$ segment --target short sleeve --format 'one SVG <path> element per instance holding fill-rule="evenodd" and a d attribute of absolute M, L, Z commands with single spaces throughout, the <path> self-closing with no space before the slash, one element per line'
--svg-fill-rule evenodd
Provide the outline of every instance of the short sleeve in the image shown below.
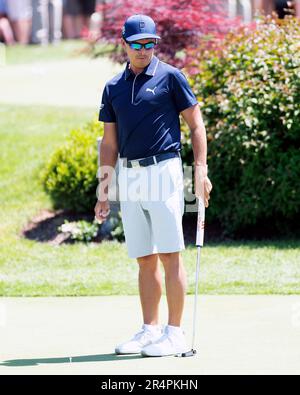
<path fill-rule="evenodd" d="M 103 92 L 102 97 L 102 101 L 100 106 L 99 117 L 99 121 L 108 122 L 112 122 L 110 123 L 116 122 L 116 117 L 110 98 L 108 85 L 106 85 Z"/>
<path fill-rule="evenodd" d="M 179 113 L 188 108 L 198 103 L 197 99 L 194 94 L 185 76 L 182 72 L 178 70 L 173 75 L 173 96 L 175 103 L 176 108 Z"/>

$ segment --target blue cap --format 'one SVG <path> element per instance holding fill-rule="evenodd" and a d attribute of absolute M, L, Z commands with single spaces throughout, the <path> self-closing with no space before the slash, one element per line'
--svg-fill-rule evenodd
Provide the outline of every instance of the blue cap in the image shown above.
<path fill-rule="evenodd" d="M 152 18 L 146 15 L 142 15 L 138 14 L 139 15 L 134 15 L 129 17 L 125 22 L 122 32 L 122 37 L 127 41 L 134 41 L 138 40 L 151 38 L 160 39 L 160 37 L 156 33 L 156 27 L 155 23 Z"/>

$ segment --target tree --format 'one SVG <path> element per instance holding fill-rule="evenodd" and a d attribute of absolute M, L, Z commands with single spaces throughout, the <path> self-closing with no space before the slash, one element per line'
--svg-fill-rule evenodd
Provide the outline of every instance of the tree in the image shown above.
<path fill-rule="evenodd" d="M 227 11 L 223 0 L 147 0 L 147 1 L 139 0 L 116 0 L 99 5 L 98 10 L 104 15 L 101 31 L 102 40 L 115 46 L 111 56 L 114 60 L 123 63 L 126 57 L 120 46 L 120 40 L 123 23 L 130 15 L 142 13 L 151 16 L 155 21 L 157 25 L 157 30 L 162 39 L 159 44 L 157 52 L 161 59 L 178 67 L 184 66 L 189 60 L 185 50 L 198 47 L 199 40 L 205 40 L 208 46 L 211 41 L 221 37 L 232 28 L 240 24 L 240 19 L 229 20 L 227 16 Z"/>

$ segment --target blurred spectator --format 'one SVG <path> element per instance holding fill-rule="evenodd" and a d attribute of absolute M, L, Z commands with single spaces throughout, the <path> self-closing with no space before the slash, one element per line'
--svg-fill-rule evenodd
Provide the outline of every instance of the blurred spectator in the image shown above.
<path fill-rule="evenodd" d="M 279 18 L 284 18 L 285 15 L 292 14 L 294 13 L 296 16 L 300 17 L 300 0 L 252 0 L 253 2 L 253 6 L 254 12 L 257 11 L 262 12 L 269 15 L 274 11 L 278 14 Z"/>
<path fill-rule="evenodd" d="M 287 0 L 275 0 L 274 5 L 275 3 L 275 10 L 278 15 L 279 18 L 283 19 L 285 15 L 289 14 L 288 9 L 289 9 L 289 5 Z"/>
<path fill-rule="evenodd" d="M 32 32 L 32 42 L 36 44 L 42 44 L 55 43 L 59 42 L 62 36 L 62 9 L 63 5 L 62 0 L 32 0 L 33 11 Z"/>
<path fill-rule="evenodd" d="M 297 17 L 300 18 L 300 0 L 295 0 L 295 12 Z"/>
<path fill-rule="evenodd" d="M 6 0 L 7 10 L 7 14 L 12 26 L 14 34 L 16 41 L 22 44 L 28 44 L 30 39 L 31 32 L 32 10 L 31 0 Z"/>
<path fill-rule="evenodd" d="M 11 26 L 8 19 L 7 18 L 7 14 L 6 1 L 4 0 L 0 0 L 0 41 L 2 41 L 6 44 L 10 45 L 15 43 L 14 42 L 13 31 L 12 32 Z"/>
<path fill-rule="evenodd" d="M 63 20 L 64 32 L 65 38 L 69 39 L 80 38 L 82 30 L 89 30 L 90 18 L 95 10 L 96 0 L 64 0 L 64 15 Z"/>

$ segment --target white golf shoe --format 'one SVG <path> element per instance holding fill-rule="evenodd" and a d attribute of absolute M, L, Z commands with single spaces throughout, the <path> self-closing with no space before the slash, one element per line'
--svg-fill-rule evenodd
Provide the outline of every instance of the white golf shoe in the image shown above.
<path fill-rule="evenodd" d="M 188 351 L 188 347 L 186 342 L 184 333 L 180 327 L 174 327 L 166 326 L 165 331 L 162 337 L 155 342 L 146 346 L 142 348 L 141 353 L 144 356 L 150 357 L 154 357 L 174 355 Z"/>
<path fill-rule="evenodd" d="M 159 339 L 163 333 L 161 326 L 157 325 L 146 325 L 144 324 L 140 332 L 136 333 L 130 340 L 119 345 L 115 349 L 115 354 L 133 354 L 140 353 L 143 347 L 144 347 Z"/>

